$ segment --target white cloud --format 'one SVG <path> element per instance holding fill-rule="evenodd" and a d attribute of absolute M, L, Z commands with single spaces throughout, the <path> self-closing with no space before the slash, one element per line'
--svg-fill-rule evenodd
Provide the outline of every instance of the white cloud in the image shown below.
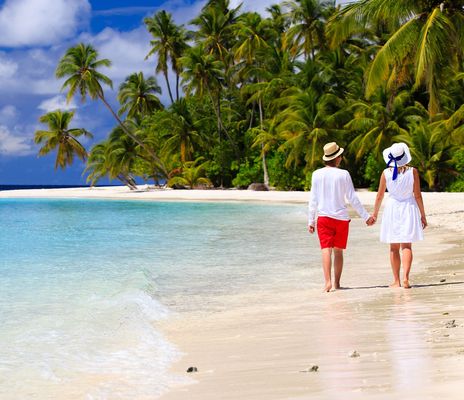
<path fill-rule="evenodd" d="M 0 155 L 12 155 L 19 156 L 28 155 L 34 153 L 34 151 L 32 148 L 30 139 L 21 135 L 16 135 L 10 132 L 10 130 L 5 125 L 0 125 Z"/>
<path fill-rule="evenodd" d="M 236 8 L 241 3 L 243 3 L 240 12 L 246 12 L 250 11 L 258 12 L 264 16 L 266 8 L 270 7 L 272 5 L 280 3 L 280 1 L 276 0 L 246 0 L 242 1 L 238 0 L 231 0 L 230 3 L 231 8 Z"/>
<path fill-rule="evenodd" d="M 129 75 L 135 72 L 143 71 L 146 74 L 154 74 L 154 64 L 153 59 L 144 60 L 150 49 L 150 37 L 144 26 L 128 32 L 121 32 L 110 28 L 106 28 L 96 36 L 90 40 L 99 52 L 99 58 L 108 58 L 112 63 L 111 67 L 101 70 L 114 81 L 116 91 L 117 85 L 125 79 Z"/>
<path fill-rule="evenodd" d="M 16 119 L 17 115 L 17 110 L 15 106 L 13 105 L 7 105 L 0 109 L 0 123 L 5 123 Z"/>
<path fill-rule="evenodd" d="M 65 95 L 57 95 L 53 97 L 42 101 L 37 108 L 46 112 L 49 112 L 57 110 L 72 110 L 77 108 L 77 107 L 73 99 L 67 104 Z"/>
<path fill-rule="evenodd" d="M 18 64 L 14 61 L 9 58 L 4 52 L 0 53 L 0 80 L 12 78 L 16 73 L 18 69 Z"/>
<path fill-rule="evenodd" d="M 60 42 L 64 39 L 72 37 L 81 25 L 87 22 L 91 7 L 87 0 L 6 0 L 0 10 L 0 46 L 11 47 L 52 45 Z"/>

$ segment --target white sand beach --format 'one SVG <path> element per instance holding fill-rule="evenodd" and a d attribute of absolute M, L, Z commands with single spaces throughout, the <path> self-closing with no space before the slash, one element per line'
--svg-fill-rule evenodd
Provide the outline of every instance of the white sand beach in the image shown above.
<path fill-rule="evenodd" d="M 230 300 L 228 310 L 206 315 L 179 316 L 162 324 L 164 333 L 185 355 L 173 368 L 174 373 L 191 378 L 192 384 L 180 386 L 163 396 L 162 400 L 303 399 L 431 399 L 440 396 L 447 399 L 461 399 L 464 386 L 464 253 L 462 246 L 464 227 L 464 193 L 423 193 L 429 224 L 424 241 L 414 245 L 414 261 L 411 276 L 412 289 L 391 289 L 387 245 L 363 246 L 361 242 L 352 242 L 347 252 L 342 284 L 348 289 L 323 294 L 320 290 L 304 290 L 300 288 L 244 294 Z M 258 192 L 235 190 L 148 190 L 144 188 L 135 192 L 123 187 L 2 191 L 0 198 L 94 198 L 157 201 L 245 201 L 306 204 L 310 193 L 298 192 Z M 372 210 L 376 193 L 361 191 L 357 193 L 368 211 Z M 193 366 L 199 371 L 188 375 L 186 369 Z M 360 227 L 363 222 L 356 218 L 352 222 Z"/>

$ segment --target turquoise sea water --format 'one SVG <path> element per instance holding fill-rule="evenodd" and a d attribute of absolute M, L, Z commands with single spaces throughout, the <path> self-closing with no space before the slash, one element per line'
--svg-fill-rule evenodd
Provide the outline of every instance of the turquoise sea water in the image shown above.
<path fill-rule="evenodd" d="M 175 314 L 194 312 L 216 312 L 226 307 L 228 297 L 246 292 L 274 288 L 320 285 L 320 279 L 312 282 L 310 265 L 318 264 L 319 253 L 306 232 L 305 206 L 262 205 L 239 203 L 139 202 L 87 200 L 6 200 L 0 200 L 1 236 L 0 243 L 0 399 L 137 399 L 154 398 L 184 380 L 169 373 L 169 367 L 179 356 L 178 350 L 157 330 L 156 322 Z"/>

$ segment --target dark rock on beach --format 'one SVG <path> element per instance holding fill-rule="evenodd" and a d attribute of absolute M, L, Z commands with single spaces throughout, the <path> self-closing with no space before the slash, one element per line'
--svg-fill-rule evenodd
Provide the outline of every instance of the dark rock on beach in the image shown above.
<path fill-rule="evenodd" d="M 317 372 L 319 368 L 319 366 L 317 365 L 313 365 L 307 369 L 300 371 L 301 372 Z"/>
<path fill-rule="evenodd" d="M 458 326 L 455 322 L 454 318 L 453 320 L 448 321 L 445 325 L 446 328 L 454 328 Z"/>
<path fill-rule="evenodd" d="M 189 373 L 191 373 L 198 372 L 198 371 L 197 367 L 189 367 L 186 372 Z"/>
<path fill-rule="evenodd" d="M 269 190 L 268 186 L 263 183 L 253 183 L 248 186 L 248 190 L 261 191 L 269 191 Z"/>

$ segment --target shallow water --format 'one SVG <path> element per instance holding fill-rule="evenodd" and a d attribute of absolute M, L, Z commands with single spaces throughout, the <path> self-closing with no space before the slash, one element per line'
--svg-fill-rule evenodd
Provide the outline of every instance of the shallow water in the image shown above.
<path fill-rule="evenodd" d="M 260 205 L 245 203 L 140 202 L 88 200 L 0 200 L 0 219 L 3 223 L 0 244 L 0 399 L 142 399 L 155 397 L 181 381 L 168 372 L 169 367 L 179 356 L 177 349 L 156 330 L 156 322 L 177 313 L 200 312 L 215 312 L 227 307 L 228 298 L 234 295 L 278 286 L 294 288 L 320 285 L 320 277 L 313 282 L 313 272 L 319 273 L 319 252 L 316 241 L 307 238 L 305 206 L 279 205 Z"/>

